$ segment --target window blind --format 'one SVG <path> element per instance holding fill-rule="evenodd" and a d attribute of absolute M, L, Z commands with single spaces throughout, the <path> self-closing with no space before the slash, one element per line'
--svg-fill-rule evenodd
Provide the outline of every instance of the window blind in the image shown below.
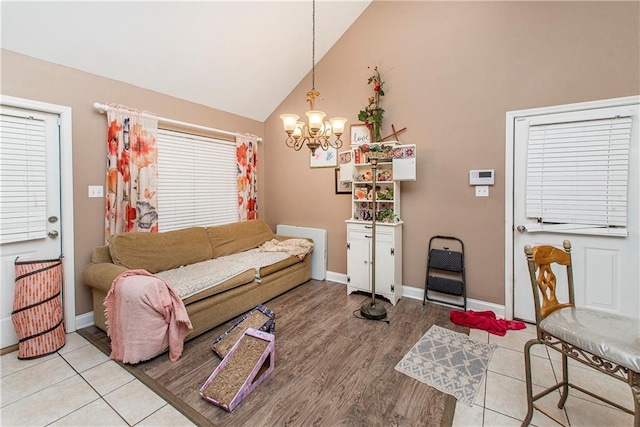
<path fill-rule="evenodd" d="M 160 231 L 169 231 L 194 226 L 207 226 L 224 224 L 238 221 L 238 202 L 237 179 L 236 150 L 235 143 L 203 136 L 198 136 L 185 133 L 159 129 L 157 138 L 158 150 L 158 210 Z"/>
<path fill-rule="evenodd" d="M 606 229 L 609 234 L 626 234 L 627 220 L 627 195 L 630 139 L 631 135 L 631 117 L 614 117 L 602 119 L 537 125 L 530 125 L 527 157 L 526 214 L 538 224 L 528 225 L 527 229 L 534 232 L 536 228 L 552 231 L 592 232 L 597 229 Z"/>
<path fill-rule="evenodd" d="M 0 244 L 46 238 L 46 195 L 46 124 L 44 118 L 35 117 L 15 111 L 2 110 L 0 118 Z"/>

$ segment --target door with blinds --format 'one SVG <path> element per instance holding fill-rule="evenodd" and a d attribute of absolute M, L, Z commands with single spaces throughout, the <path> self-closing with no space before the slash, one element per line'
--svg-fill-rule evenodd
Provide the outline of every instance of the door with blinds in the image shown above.
<path fill-rule="evenodd" d="M 11 319 L 15 287 L 14 262 L 18 257 L 20 261 L 58 258 L 61 254 L 60 197 L 60 154 L 58 116 L 54 114 L 44 113 L 4 106 L 0 108 L 0 252 L 2 292 L 0 306 L 1 348 L 15 344 L 18 340 Z"/>
<path fill-rule="evenodd" d="M 576 305 L 634 317 L 640 317 L 640 185 L 639 180 L 640 154 L 638 125 L 639 121 L 638 104 L 627 106 L 592 109 L 516 117 L 514 125 L 513 206 L 513 274 L 514 318 L 535 322 L 532 291 L 523 250 L 525 245 L 551 244 L 561 247 L 564 239 L 571 240 Z M 555 271 L 559 281 L 566 281 L 566 271 Z M 560 294 L 565 301 L 569 296 Z"/>

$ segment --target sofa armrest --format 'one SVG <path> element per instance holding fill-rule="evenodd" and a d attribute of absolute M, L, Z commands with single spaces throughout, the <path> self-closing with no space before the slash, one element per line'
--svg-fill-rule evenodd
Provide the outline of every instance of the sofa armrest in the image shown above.
<path fill-rule="evenodd" d="M 91 263 L 83 270 L 82 277 L 85 284 L 93 288 L 97 289 L 106 294 L 111 288 L 112 283 L 119 275 L 127 270 L 127 268 L 110 263 Z"/>

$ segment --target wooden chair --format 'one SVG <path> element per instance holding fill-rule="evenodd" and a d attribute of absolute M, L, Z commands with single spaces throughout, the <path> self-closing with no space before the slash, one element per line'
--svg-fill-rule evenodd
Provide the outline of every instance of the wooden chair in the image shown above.
<path fill-rule="evenodd" d="M 544 245 L 532 247 L 527 244 L 524 249 L 526 256 L 534 298 L 536 321 L 537 337 L 527 342 L 524 347 L 528 412 L 521 426 L 527 426 L 530 422 L 535 408 L 561 424 L 558 420 L 534 404 L 535 401 L 553 391 L 561 388 L 561 396 L 557 406 L 562 410 L 568 396 L 568 388 L 572 387 L 617 408 L 634 415 L 634 427 L 640 427 L 640 320 L 632 318 L 575 306 L 570 242 L 566 239 L 563 243 L 564 250 L 551 246 Z M 615 378 L 627 382 L 631 389 L 634 401 L 634 411 L 568 382 L 568 357 Z M 542 344 L 560 352 L 562 356 L 562 381 L 555 385 L 533 396 L 530 348 L 536 344 Z M 560 303 L 556 296 L 556 277 L 552 270 L 552 264 L 566 266 L 569 303 Z"/>

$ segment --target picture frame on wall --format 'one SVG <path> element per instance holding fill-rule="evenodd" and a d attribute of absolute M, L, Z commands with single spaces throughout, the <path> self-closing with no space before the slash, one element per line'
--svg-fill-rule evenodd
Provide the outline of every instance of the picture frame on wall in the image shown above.
<path fill-rule="evenodd" d="M 351 146 L 358 146 L 364 144 L 370 144 L 372 140 L 371 130 L 364 124 L 350 124 L 350 130 Z"/>
<path fill-rule="evenodd" d="M 338 153 L 337 148 L 329 147 L 326 151 L 321 148 L 316 149 L 315 153 L 313 154 L 310 153 L 310 168 L 328 168 L 330 167 L 335 168 L 338 164 Z"/>
<path fill-rule="evenodd" d="M 335 194 L 351 194 L 352 192 L 352 182 L 350 181 L 341 181 L 340 178 L 340 168 L 337 168 L 334 170 L 335 174 Z"/>
<path fill-rule="evenodd" d="M 339 165 L 348 164 L 352 161 L 352 151 L 350 150 L 351 151 L 347 151 L 339 153 Z"/>

